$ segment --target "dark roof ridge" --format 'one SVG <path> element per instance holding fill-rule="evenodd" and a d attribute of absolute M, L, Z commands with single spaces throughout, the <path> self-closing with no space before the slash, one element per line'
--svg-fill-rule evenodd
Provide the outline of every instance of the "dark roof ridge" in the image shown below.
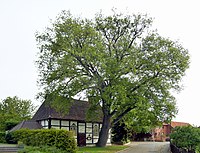
<path fill-rule="evenodd" d="M 23 120 L 21 126 L 22 128 L 24 126 L 25 122 L 25 120 Z"/>

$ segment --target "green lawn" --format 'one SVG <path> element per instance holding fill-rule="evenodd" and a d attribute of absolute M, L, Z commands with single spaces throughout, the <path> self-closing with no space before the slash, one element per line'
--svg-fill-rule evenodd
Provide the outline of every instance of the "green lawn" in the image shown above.
<path fill-rule="evenodd" d="M 124 149 L 128 147 L 129 146 L 115 145 L 111 145 L 113 146 L 99 147 L 79 147 L 77 153 L 116 153 L 116 152 Z"/>

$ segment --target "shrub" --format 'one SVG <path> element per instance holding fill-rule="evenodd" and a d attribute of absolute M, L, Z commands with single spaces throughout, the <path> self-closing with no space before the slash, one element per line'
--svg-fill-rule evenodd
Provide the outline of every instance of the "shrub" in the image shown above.
<path fill-rule="evenodd" d="M 73 137 L 73 133 L 69 131 L 63 130 L 49 129 L 31 130 L 26 129 L 22 129 L 13 132 L 12 135 L 16 141 L 20 141 L 24 143 L 25 145 L 34 146 L 53 146 L 59 149 L 67 151 L 69 153 L 75 153 L 76 151 L 76 143 L 74 138 Z"/>
<path fill-rule="evenodd" d="M 7 134 L 6 132 L 5 139 L 8 144 L 16 144 L 17 142 L 14 138 L 12 134 L 9 132 Z"/>
<path fill-rule="evenodd" d="M 115 124 L 112 130 L 112 137 L 113 135 L 112 139 L 113 143 L 120 144 L 124 144 L 130 141 L 129 140 L 129 139 L 132 133 L 128 129 L 124 123 L 119 123 L 119 122 Z"/>
<path fill-rule="evenodd" d="M 5 137 L 5 132 L 0 132 L 0 143 L 5 143 L 6 142 Z"/>
<path fill-rule="evenodd" d="M 186 127 L 176 127 L 173 132 L 170 136 L 171 140 L 171 142 L 179 148 L 189 150 L 187 151 L 191 151 L 198 150 L 198 149 L 200 145 L 200 130 L 199 128 L 191 127 L 193 126 L 188 126 Z"/>
<path fill-rule="evenodd" d="M 200 153 L 200 143 L 196 148 L 195 152 L 196 150 L 196 153 Z"/>
<path fill-rule="evenodd" d="M 5 128 L 6 132 L 8 130 L 10 130 L 19 123 L 19 121 L 13 120 L 7 120 L 9 121 L 5 121 Z"/>

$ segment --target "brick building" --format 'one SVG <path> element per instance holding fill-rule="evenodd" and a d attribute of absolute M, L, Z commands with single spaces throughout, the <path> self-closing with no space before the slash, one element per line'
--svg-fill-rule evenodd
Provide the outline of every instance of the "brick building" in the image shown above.
<path fill-rule="evenodd" d="M 158 127 L 152 130 L 152 139 L 155 141 L 165 141 L 170 138 L 169 137 L 169 136 L 172 131 L 172 129 L 178 126 L 190 126 L 190 124 L 189 123 L 181 122 L 176 122 L 172 121 L 171 123 L 167 124 L 168 123 L 163 123 L 162 127 Z"/>

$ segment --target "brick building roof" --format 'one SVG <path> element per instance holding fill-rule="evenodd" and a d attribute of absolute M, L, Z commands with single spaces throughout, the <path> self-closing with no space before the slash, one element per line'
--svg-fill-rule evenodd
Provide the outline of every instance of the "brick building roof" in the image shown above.
<path fill-rule="evenodd" d="M 176 122 L 172 121 L 171 123 L 171 127 L 176 128 L 174 127 L 181 126 L 190 126 L 190 124 L 189 123 L 181 122 Z"/>

